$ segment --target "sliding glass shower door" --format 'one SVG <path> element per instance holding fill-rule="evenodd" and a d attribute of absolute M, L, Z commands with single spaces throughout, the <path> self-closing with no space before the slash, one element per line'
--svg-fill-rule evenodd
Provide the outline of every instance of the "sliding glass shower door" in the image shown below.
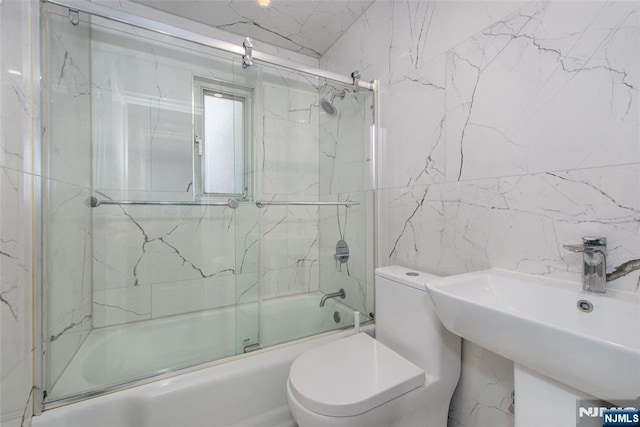
<path fill-rule="evenodd" d="M 303 73 L 257 64 L 245 69 L 242 58 L 212 48 L 82 13 L 72 20 L 64 7 L 42 4 L 43 84 L 43 285 L 43 385 L 46 405 L 53 406 L 140 382 L 161 374 L 238 355 L 354 324 L 354 310 L 368 314 L 373 253 L 370 136 L 373 94 Z M 332 299 L 323 307 L 318 306 L 323 295 L 345 289 L 345 298 Z M 348 254 L 338 251 L 339 241 L 348 246 Z"/>
<path fill-rule="evenodd" d="M 232 58 L 184 42 L 82 14 L 74 25 L 65 10 L 47 5 L 43 18 L 45 78 L 45 161 L 48 178 L 44 198 L 44 267 L 46 375 L 47 399 L 54 400 L 241 353 L 247 347 L 259 342 L 258 235 L 257 207 L 252 203 L 254 188 L 254 116 L 260 109 L 260 69 L 243 70 L 240 58 Z"/>

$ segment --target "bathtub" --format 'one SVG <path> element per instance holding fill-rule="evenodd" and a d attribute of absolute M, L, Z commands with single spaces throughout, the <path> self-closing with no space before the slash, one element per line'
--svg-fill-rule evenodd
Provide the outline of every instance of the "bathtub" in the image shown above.
<path fill-rule="evenodd" d="M 295 426 L 287 408 L 285 387 L 290 365 L 299 354 L 316 346 L 352 334 L 352 330 L 325 332 L 353 324 L 353 310 L 334 300 L 329 300 L 323 308 L 317 307 L 322 293 L 313 293 L 263 301 L 261 309 L 260 343 L 264 349 L 236 356 L 238 341 L 234 330 L 226 334 L 221 332 L 230 328 L 219 328 L 220 323 L 231 322 L 239 315 L 234 307 L 230 307 L 168 318 L 93 330 L 55 386 L 57 395 L 62 396 L 80 391 L 103 390 L 107 385 L 142 378 L 178 367 L 191 366 L 178 372 L 170 372 L 149 379 L 148 383 L 46 411 L 33 419 L 33 425 L 42 427 L 105 426 L 131 427 L 172 426 Z"/>

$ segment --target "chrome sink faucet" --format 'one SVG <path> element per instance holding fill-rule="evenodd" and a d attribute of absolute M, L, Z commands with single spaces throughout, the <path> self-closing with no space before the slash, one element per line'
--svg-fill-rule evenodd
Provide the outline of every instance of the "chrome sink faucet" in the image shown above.
<path fill-rule="evenodd" d="M 583 290 L 591 292 L 606 293 L 606 273 L 607 241 L 605 237 L 598 237 L 586 236 L 582 238 L 584 244 L 578 245 L 563 245 L 565 249 L 574 252 L 583 252 Z"/>
<path fill-rule="evenodd" d="M 347 296 L 343 288 L 342 288 L 337 292 L 326 294 L 322 297 L 320 303 L 320 307 L 324 307 L 325 304 L 327 299 L 331 298 L 335 298 L 339 297 L 343 299 Z"/>

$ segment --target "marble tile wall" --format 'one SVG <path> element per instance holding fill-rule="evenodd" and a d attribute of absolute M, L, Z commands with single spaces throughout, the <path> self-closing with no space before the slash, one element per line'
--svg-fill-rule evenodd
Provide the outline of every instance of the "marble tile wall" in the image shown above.
<path fill-rule="evenodd" d="M 94 138 L 98 152 L 106 154 L 94 160 L 95 182 L 100 194 L 116 198 L 187 200 L 191 198 L 191 99 L 192 75 L 256 87 L 255 96 L 258 107 L 254 130 L 259 144 L 253 164 L 258 165 L 260 176 L 249 198 L 288 200 L 317 200 L 318 178 L 317 80 L 299 75 L 256 66 L 244 71 L 239 62 L 199 54 L 189 45 L 189 50 L 175 49 L 185 43 L 155 37 L 142 39 L 132 35 L 126 27 L 108 24 L 119 31 L 96 28 L 92 33 Z M 94 326 L 98 327 L 234 304 L 255 302 L 258 297 L 267 298 L 317 289 L 317 210 L 293 210 L 277 207 L 259 210 L 248 201 L 238 209 L 137 206 L 126 207 L 104 206 L 94 210 Z M 125 150 L 134 163 L 127 166 L 119 162 Z M 174 167 L 180 158 L 189 158 L 186 168 Z M 162 170 L 163 181 L 154 180 L 154 170 Z M 131 126 L 139 130 L 131 135 Z"/>
<path fill-rule="evenodd" d="M 90 90 L 91 84 L 89 26 L 85 24 L 72 26 L 67 16 L 45 13 L 43 19 L 48 32 L 53 35 L 44 41 L 44 48 L 48 53 L 44 58 L 43 93 L 43 145 L 48 161 L 43 164 L 43 173 L 46 177 L 43 204 L 43 270 L 47 332 L 46 330 L 47 376 L 55 381 L 89 333 L 92 325 L 92 265 L 91 211 L 85 202 L 90 194 L 91 183 L 90 108 Z"/>
<path fill-rule="evenodd" d="M 373 252 L 372 229 L 367 227 L 367 211 L 372 209 L 371 198 L 367 192 L 371 184 L 371 167 L 369 147 L 373 97 L 371 92 L 363 91 L 355 93 L 349 88 L 328 85 L 320 90 L 321 97 L 329 101 L 333 100 L 335 114 L 331 115 L 321 109 L 320 118 L 320 198 L 325 201 L 349 200 L 359 204 L 349 207 L 342 206 L 320 207 L 320 262 L 321 274 L 320 287 L 325 293 L 336 292 L 342 287 L 346 293 L 345 303 L 366 316 L 373 308 L 367 298 L 372 296 L 372 283 L 367 274 L 373 264 Z M 334 257 L 338 240 L 345 240 L 349 249 L 349 257 L 346 263 L 337 263 Z"/>
<path fill-rule="evenodd" d="M 317 200 L 319 188 L 318 128 L 318 79 L 257 66 L 244 71 L 237 59 L 232 61 L 181 42 L 94 18 L 89 38 L 86 22 L 74 27 L 64 15 L 54 10 L 51 20 L 52 98 L 65 108 L 51 110 L 62 115 L 47 132 L 60 162 L 60 176 L 51 181 L 49 219 L 57 232 L 48 239 L 62 248 L 52 247 L 50 317 L 55 315 L 56 334 L 51 333 L 50 384 L 54 382 L 91 327 L 101 327 L 195 311 L 240 303 L 236 328 L 242 336 L 257 337 L 257 299 L 318 290 L 318 208 L 278 207 L 259 209 L 252 202 L 242 203 L 237 210 L 217 207 L 101 206 L 94 209 L 86 207 L 90 188 L 102 198 L 157 200 L 190 200 L 192 142 L 191 113 L 193 75 L 256 86 L 255 99 L 259 106 L 254 129 L 259 145 L 251 165 L 262 174 L 250 199 Z M 90 135 L 78 127 L 91 122 Z M 120 7 L 138 9 L 142 6 L 122 3 Z M 70 120 L 88 114 L 84 121 Z M 90 99 L 91 109 L 82 107 Z M 76 117 L 65 113 L 78 110 Z M 93 141 L 92 147 L 79 140 Z"/>
<path fill-rule="evenodd" d="M 359 67 L 366 78 L 381 79 L 381 136 L 379 150 L 380 169 L 378 197 L 379 233 L 378 264 L 396 264 L 444 275 L 497 267 L 567 279 L 580 285 L 581 256 L 564 251 L 562 244 L 579 242 L 582 235 L 603 235 L 609 238 L 609 271 L 640 258 L 640 149 L 638 130 L 639 10 L 636 2 L 457 2 L 379 1 L 320 59 L 323 67 L 342 72 Z M 463 342 L 463 370 L 450 410 L 449 426 L 513 426 L 513 375 L 511 362 L 470 343 Z M 639 271 L 634 271 L 609 283 L 609 287 L 639 293 Z"/>
<path fill-rule="evenodd" d="M 33 91 L 34 80 L 31 73 L 32 55 L 37 55 L 37 37 L 34 45 L 33 29 L 38 27 L 37 2 L 11 1 L 0 2 L 0 425 L 9 427 L 30 426 L 34 393 L 32 368 L 34 349 L 32 337 L 32 312 L 33 296 L 32 229 L 33 213 L 31 205 L 36 178 L 31 160 L 33 146 L 32 133 L 37 114 L 34 106 L 38 94 Z"/>
<path fill-rule="evenodd" d="M 192 46 L 146 34 L 141 37 L 133 34 L 130 28 L 98 20 L 92 32 L 92 114 L 94 151 L 93 162 L 94 186 L 99 196 L 130 200 L 192 200 L 192 97 L 193 75 L 235 82 L 234 73 L 239 66 L 238 62 L 221 58 L 212 60 L 196 51 L 179 48 Z M 236 211 L 225 207 L 123 206 L 102 206 L 93 210 L 93 300 L 94 328 L 184 313 L 233 304 L 235 300 L 234 274 L 235 268 Z"/>
<path fill-rule="evenodd" d="M 319 80 L 289 72 L 275 70 L 270 77 L 265 75 L 263 80 L 265 113 L 261 145 L 258 155 L 259 168 L 258 199 L 284 201 L 318 201 L 319 181 L 319 157 L 318 94 Z M 261 209 L 260 270 L 260 286 L 262 297 L 267 298 L 317 290 L 319 277 L 318 235 L 319 231 L 318 206 L 268 206 Z"/>
<path fill-rule="evenodd" d="M 53 384 L 92 327 L 103 327 L 241 303 L 236 327 L 248 336 L 257 336 L 256 300 L 318 290 L 320 277 L 320 211 L 317 207 L 275 206 L 259 209 L 248 201 L 235 210 L 215 207 L 100 206 L 91 210 L 86 203 L 91 193 L 103 198 L 142 200 L 189 200 L 191 196 L 192 131 L 191 126 L 192 81 L 194 75 L 256 87 L 257 116 L 253 126 L 259 145 L 250 166 L 258 173 L 250 199 L 312 201 L 320 199 L 320 185 L 329 185 L 325 196 L 366 200 L 362 193 L 350 195 L 365 179 L 361 172 L 348 174 L 354 163 L 365 164 L 364 154 L 344 143 L 362 129 L 364 105 L 354 97 L 347 99 L 342 128 L 326 127 L 323 135 L 319 125 L 319 93 L 326 84 L 308 76 L 257 66 L 244 71 L 239 62 L 182 42 L 95 18 L 90 29 L 85 21 L 74 27 L 63 12 L 53 7 L 48 22 L 51 46 L 47 47 L 52 71 L 49 82 L 51 126 L 46 131 L 52 159 L 46 228 L 52 230 L 47 240 L 50 338 L 49 384 Z M 352 279 L 350 298 L 366 312 L 365 262 L 353 266 L 358 275 Z M 321 167 L 320 138 L 332 137 L 334 163 L 331 169 Z M 349 230 L 357 247 L 364 241 L 361 224 L 352 218 Z M 184 25 L 183 20 L 155 11 L 159 20 Z M 140 14 L 142 6 L 125 2 L 115 6 Z M 338 177 L 320 180 L 321 169 Z M 295 53 L 287 54 L 291 59 L 300 60 Z"/>
<path fill-rule="evenodd" d="M 314 2 L 313 7 L 299 2 L 279 2 L 271 7 L 256 8 L 255 4 L 242 0 L 231 0 L 226 3 L 226 7 L 222 8 L 211 2 L 194 2 L 187 10 L 181 1 L 161 0 L 134 0 L 141 3 L 200 22 L 243 36 L 249 36 L 258 41 L 265 42 L 313 57 L 319 57 L 353 22 L 370 4 L 373 0 L 359 1 L 349 1 L 323 0 Z"/>

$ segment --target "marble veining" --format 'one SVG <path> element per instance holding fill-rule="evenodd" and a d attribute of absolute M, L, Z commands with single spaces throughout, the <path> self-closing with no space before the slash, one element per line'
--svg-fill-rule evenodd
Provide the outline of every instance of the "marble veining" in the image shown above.
<path fill-rule="evenodd" d="M 77 326 L 82 325 L 86 320 L 90 320 L 92 317 L 92 315 L 85 315 L 83 318 L 76 322 L 72 322 L 66 326 L 59 332 L 53 335 L 49 338 L 50 342 L 53 342 L 60 338 L 60 337 L 68 331 L 76 327 Z"/>
<path fill-rule="evenodd" d="M 447 134 L 450 144 L 447 154 L 448 178 L 457 180 L 609 165 L 638 161 L 637 138 L 637 77 L 634 70 L 638 65 L 638 57 L 624 53 L 637 47 L 637 37 L 632 36 L 638 24 L 637 10 L 625 6 L 624 2 L 590 3 L 566 30 L 561 27 L 555 17 L 569 16 L 571 7 L 565 3 L 536 3 L 529 5 L 507 19 L 500 21 L 449 52 L 448 78 L 448 121 Z M 560 129 L 532 125 L 552 119 L 551 115 L 567 110 L 575 98 L 582 98 L 582 104 L 573 107 L 565 126 Z M 510 160 L 501 164 L 482 155 L 482 150 L 504 150 Z M 504 100 L 493 111 L 488 108 L 494 98 Z M 579 119 L 587 117 L 594 119 L 578 124 Z M 564 150 L 553 155 L 552 146 Z M 615 145 L 617 150 L 606 150 L 609 145 Z M 509 83 L 495 86 L 507 78 Z"/>
<path fill-rule="evenodd" d="M 35 179 L 29 154 L 32 120 L 37 116 L 33 113 L 34 91 L 37 87 L 30 65 L 30 41 L 37 29 L 37 13 L 30 10 L 31 5 L 27 2 L 4 1 L 0 5 L 0 106 L 0 202 L 0 424 L 9 427 L 27 426 L 31 423 L 34 393 L 33 369 L 34 343 L 32 335 L 33 278 L 32 261 L 32 214 L 29 202 L 33 196 L 31 191 Z"/>
<path fill-rule="evenodd" d="M 320 64 L 341 72 L 356 64 L 382 80 L 380 100 L 383 109 L 379 147 L 379 265 L 396 264 L 445 275 L 497 267 L 567 279 L 580 286 L 581 256 L 564 251 L 562 244 L 578 243 L 583 235 L 603 235 L 609 239 L 609 288 L 638 293 L 637 259 L 640 252 L 638 113 L 639 25 L 637 4 L 621 1 L 577 3 L 565 2 L 433 2 L 376 2 L 322 58 Z M 512 362 L 464 341 L 462 378 L 451 404 L 449 426 L 512 426 L 514 419 Z"/>
<path fill-rule="evenodd" d="M 185 8 L 180 1 L 135 0 L 140 3 L 181 16 L 242 36 L 254 37 L 256 41 L 264 42 L 313 57 L 320 57 L 334 42 L 374 1 L 370 0 L 327 1 L 323 0 L 314 2 L 313 6 L 302 5 L 294 1 L 277 1 L 267 8 L 261 8 L 250 2 L 234 0 L 220 4 L 213 2 L 200 1 L 192 2 L 189 8 Z M 206 16 L 206 21 L 202 20 Z"/>
<path fill-rule="evenodd" d="M 413 242 L 416 239 L 415 230 L 411 221 L 417 213 L 421 210 L 430 187 L 426 187 L 423 196 L 418 200 L 416 200 L 416 204 L 415 208 L 404 222 L 402 229 L 398 235 L 388 256 L 390 258 L 392 258 L 398 246 L 399 242 L 407 231 L 408 228 L 413 235 Z M 417 253 L 417 248 L 415 245 L 414 248 Z"/>
<path fill-rule="evenodd" d="M 120 207 L 124 215 L 131 220 L 138 230 L 142 233 L 143 241 L 141 248 L 141 254 L 135 263 L 132 274 L 134 281 L 133 285 L 136 286 L 139 284 L 139 280 L 137 271 L 140 264 L 147 252 L 146 248 L 148 244 L 159 242 L 166 247 L 179 258 L 181 264 L 195 271 L 202 278 L 210 277 L 224 273 L 229 273 L 233 274 L 235 272 L 233 268 L 229 268 L 214 272 L 209 273 L 205 273 L 202 268 L 196 265 L 182 254 L 178 248 L 166 240 L 173 233 L 184 223 L 178 223 L 166 233 L 158 237 L 151 238 L 140 224 L 131 214 L 127 212 L 125 208 Z"/>
<path fill-rule="evenodd" d="M 12 303 L 10 301 L 11 297 L 9 296 L 16 291 L 18 287 L 17 284 L 11 286 L 7 289 L 3 290 L 0 294 L 0 302 L 6 305 L 15 321 L 18 321 L 18 316 L 17 309 L 13 307 Z"/>

